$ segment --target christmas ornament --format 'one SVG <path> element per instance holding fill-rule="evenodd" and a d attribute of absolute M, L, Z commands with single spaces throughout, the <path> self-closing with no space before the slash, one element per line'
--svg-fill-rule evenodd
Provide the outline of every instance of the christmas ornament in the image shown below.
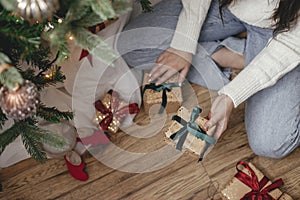
<path fill-rule="evenodd" d="M 58 9 L 59 5 L 57 0 L 17 0 L 18 4 L 17 5 L 17 13 L 22 17 L 27 20 L 31 23 L 39 22 L 49 17 L 52 17 L 53 13 Z"/>
<path fill-rule="evenodd" d="M 38 100 L 38 95 L 37 90 L 34 84 L 26 80 L 24 84 L 20 86 L 13 90 L 10 90 L 3 86 L 0 91 L 1 95 L 1 102 L 0 102 L 3 113 L 9 117 L 10 117 L 17 120 L 22 120 L 36 113 L 36 105 L 39 101 Z"/>

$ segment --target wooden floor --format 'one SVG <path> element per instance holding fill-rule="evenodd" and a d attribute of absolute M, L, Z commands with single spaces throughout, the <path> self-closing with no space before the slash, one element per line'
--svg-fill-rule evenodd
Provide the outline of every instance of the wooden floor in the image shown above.
<path fill-rule="evenodd" d="M 26 160 L 8 168 L 0 170 L 0 177 L 3 187 L 3 191 L 0 195 L 0 199 L 74 199 L 155 199 L 197 199 L 201 200 L 214 199 L 221 199 L 220 192 L 232 178 L 236 171 L 234 166 L 239 160 L 250 161 L 254 164 L 266 175 L 271 179 L 282 177 L 285 183 L 281 190 L 291 195 L 295 200 L 300 199 L 300 148 L 296 149 L 292 154 L 285 158 L 278 160 L 265 158 L 254 155 L 248 145 L 244 124 L 244 105 L 234 111 L 228 129 L 212 150 L 201 163 L 197 163 L 197 157 L 188 153 L 180 154 L 176 151 L 169 158 L 161 159 L 153 159 L 153 163 L 148 163 L 141 158 L 136 158 L 120 164 L 122 171 L 106 166 L 90 155 L 86 155 L 84 159 L 87 165 L 86 169 L 89 175 L 88 181 L 84 182 L 77 181 L 70 176 L 64 161 L 60 159 L 49 160 L 44 164 L 39 164 L 31 159 Z M 116 145 L 130 152 L 152 152 L 166 146 L 164 139 L 164 132 L 170 124 L 170 119 L 168 119 L 159 133 L 147 138 L 140 138 L 121 134 Z M 130 127 L 125 131 L 134 131 L 138 135 L 141 130 L 152 129 L 160 119 L 153 119 L 151 123 L 146 113 L 142 112 L 135 119 L 137 124 L 144 127 Z M 210 96 L 208 91 L 197 86 L 192 87 L 196 91 L 199 103 L 206 115 L 210 107 Z M 112 158 L 117 160 L 123 155 L 117 152 L 109 152 L 109 145 L 93 151 L 96 156 L 104 156 L 104 152 Z M 185 94 L 185 106 L 190 107 L 194 104 L 191 94 Z M 165 166 L 159 165 L 171 159 L 175 161 Z M 140 171 L 151 171 L 144 173 L 132 173 Z"/>

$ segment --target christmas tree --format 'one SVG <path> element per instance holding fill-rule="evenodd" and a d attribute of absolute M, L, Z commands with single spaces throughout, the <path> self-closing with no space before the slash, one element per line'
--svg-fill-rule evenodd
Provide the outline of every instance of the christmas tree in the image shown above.
<path fill-rule="evenodd" d="M 70 120 L 73 116 L 72 112 L 62 112 L 54 107 L 48 107 L 39 100 L 39 92 L 48 86 L 64 81 L 65 77 L 60 70 L 59 61 L 69 58 L 68 40 L 74 40 L 76 44 L 86 50 L 91 54 L 101 59 L 106 63 L 111 65 L 117 57 L 116 53 L 98 36 L 89 31 L 89 28 L 103 22 L 107 21 L 114 20 L 130 10 L 130 8 L 126 0 L 87 0 L 83 1 L 79 0 L 0 0 L 0 93 L 1 97 L 0 124 L 0 130 L 8 118 L 14 119 L 14 123 L 11 127 L 0 134 L 0 156 L 7 145 L 14 141 L 20 134 L 24 145 L 31 156 L 38 161 L 45 161 L 46 155 L 42 148 L 42 144 L 46 144 L 52 147 L 58 148 L 62 148 L 68 143 L 63 137 L 57 134 L 41 128 L 37 125 L 39 118 L 53 123 L 57 123 L 63 120 Z M 138 0 L 141 4 L 143 11 L 151 11 L 150 0 Z"/>

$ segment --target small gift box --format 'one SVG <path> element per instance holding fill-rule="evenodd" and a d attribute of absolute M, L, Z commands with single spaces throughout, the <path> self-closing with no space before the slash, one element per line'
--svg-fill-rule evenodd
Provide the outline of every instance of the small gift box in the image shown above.
<path fill-rule="evenodd" d="M 278 188 L 283 185 L 282 179 L 279 179 L 273 182 L 272 182 L 260 171 L 251 163 L 248 164 L 242 161 L 237 163 L 236 168 L 238 172 L 227 186 L 226 188 L 221 191 L 224 199 L 231 200 L 250 200 L 254 199 L 263 200 L 292 200 L 292 198 L 288 195 L 279 190 Z"/>
<path fill-rule="evenodd" d="M 134 103 L 130 104 L 128 104 L 120 99 L 118 93 L 111 90 L 107 93 L 106 93 L 102 100 L 99 100 L 95 102 L 96 114 L 96 116 L 94 120 L 99 126 L 103 131 L 107 131 L 112 134 L 114 134 L 118 131 L 121 124 L 125 116 L 129 114 L 135 114 L 139 112 L 138 104 Z"/>
<path fill-rule="evenodd" d="M 159 114 L 161 114 L 164 110 L 165 109 L 167 113 L 176 113 L 182 102 L 182 97 L 181 88 L 178 83 L 178 75 L 176 76 L 171 77 L 169 80 L 162 84 L 156 86 L 155 83 L 150 83 L 149 80 L 149 74 L 145 73 L 144 75 L 143 88 L 143 102 L 144 108 L 146 113 L 148 113 L 151 107 L 156 104 L 160 104 L 161 106 L 160 111 L 159 109 Z"/>
<path fill-rule="evenodd" d="M 186 149 L 195 154 L 199 155 L 199 161 L 201 161 L 210 146 L 215 144 L 216 140 L 212 136 L 214 129 L 214 127 L 207 132 L 203 131 L 203 127 L 207 119 L 200 116 L 201 110 L 199 107 L 193 107 L 192 113 L 184 107 L 179 107 L 177 114 L 172 117 L 173 122 L 165 134 L 168 139 L 167 141 L 172 141 L 173 144 L 176 143 L 176 147 L 178 150 L 182 150 L 182 148 Z"/>

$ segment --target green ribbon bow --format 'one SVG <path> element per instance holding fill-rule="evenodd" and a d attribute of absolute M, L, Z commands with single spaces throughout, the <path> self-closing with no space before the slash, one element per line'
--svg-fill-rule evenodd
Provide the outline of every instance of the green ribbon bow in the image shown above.
<path fill-rule="evenodd" d="M 159 112 L 159 114 L 161 114 L 165 108 L 167 104 L 167 96 L 166 92 L 168 91 L 169 92 L 171 91 L 173 87 L 179 87 L 179 84 L 177 83 L 164 83 L 160 85 L 155 85 L 155 83 L 152 83 L 145 85 L 142 93 L 144 97 L 144 92 L 148 89 L 150 89 L 158 92 L 163 91 L 162 96 L 162 101 L 161 106 Z"/>
<path fill-rule="evenodd" d="M 200 154 L 198 162 L 202 160 L 205 152 L 211 144 L 216 144 L 216 140 L 212 137 L 206 134 L 199 126 L 195 121 L 199 116 L 202 111 L 198 106 L 194 107 L 190 117 L 190 121 L 188 122 L 176 115 L 175 115 L 171 118 L 184 126 L 178 131 L 170 136 L 171 140 L 175 140 L 179 138 L 179 140 L 175 148 L 181 151 L 188 134 L 189 133 L 196 137 L 197 138 L 202 140 L 205 141 L 205 146 Z"/>

